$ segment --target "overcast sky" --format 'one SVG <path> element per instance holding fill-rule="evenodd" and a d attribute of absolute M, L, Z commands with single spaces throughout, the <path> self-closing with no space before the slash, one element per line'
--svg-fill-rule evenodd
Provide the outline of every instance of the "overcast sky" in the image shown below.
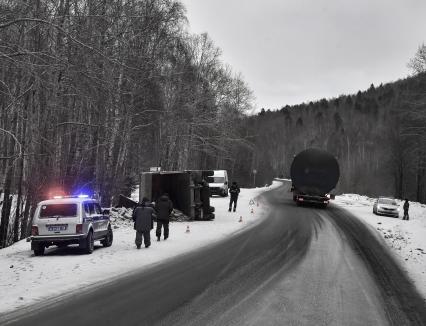
<path fill-rule="evenodd" d="M 287 104 L 295 104 L 323 98 L 330 98 L 367 89 L 371 83 L 377 85 L 406 77 L 410 73 L 406 63 L 415 53 L 419 45 L 426 41 L 426 0 L 181 0 L 186 7 L 191 31 L 198 34 L 206 31 L 223 53 L 222 60 L 231 65 L 236 73 L 240 71 L 256 96 L 256 108 L 278 109 Z"/>

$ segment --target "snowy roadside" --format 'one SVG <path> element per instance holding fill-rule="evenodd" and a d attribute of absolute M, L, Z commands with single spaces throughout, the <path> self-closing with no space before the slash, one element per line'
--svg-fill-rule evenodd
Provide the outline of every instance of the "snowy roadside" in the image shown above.
<path fill-rule="evenodd" d="M 0 313 L 13 310 L 31 304 L 38 303 L 42 300 L 73 291 L 78 289 L 95 285 L 121 275 L 135 271 L 213 243 L 251 226 L 260 221 L 267 213 L 267 206 L 263 204 L 261 198 L 250 206 L 250 200 L 264 192 L 280 186 L 281 182 L 274 182 L 270 187 L 251 189 L 241 189 L 236 213 L 230 213 L 226 210 L 230 199 L 214 197 L 211 205 L 215 207 L 215 221 L 172 222 L 170 226 L 170 236 L 167 241 L 153 241 L 149 249 L 136 250 L 134 243 L 135 236 L 132 222 L 116 218 L 114 222 L 114 244 L 107 249 L 99 245 L 91 255 L 80 255 L 77 250 L 51 248 L 47 249 L 45 256 L 35 257 L 30 249 L 30 244 L 24 240 L 0 251 Z M 155 239 L 155 229 L 150 234 Z M 190 232 L 186 232 L 187 226 L 191 227 Z M 240 215 L 243 221 L 239 223 Z"/>
<path fill-rule="evenodd" d="M 402 220 L 402 208 L 403 202 L 397 200 L 400 207 L 400 215 L 399 219 L 385 216 L 377 216 L 372 213 L 373 208 L 374 198 L 353 194 L 345 194 L 340 196 L 336 196 L 335 204 L 346 209 L 373 228 L 377 233 L 390 248 L 396 258 L 412 280 L 422 295 L 426 298 L 426 205 L 414 202 L 410 202 L 409 221 Z"/>

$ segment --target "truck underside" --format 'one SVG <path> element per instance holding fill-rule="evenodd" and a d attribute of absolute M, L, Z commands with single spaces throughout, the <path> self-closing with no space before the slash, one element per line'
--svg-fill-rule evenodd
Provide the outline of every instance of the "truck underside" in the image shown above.
<path fill-rule="evenodd" d="M 298 204 L 296 205 L 308 204 L 321 205 L 319 206 L 325 207 L 328 205 L 329 201 L 330 198 L 326 195 L 317 195 L 307 194 L 294 190 L 293 193 L 293 200 Z"/>

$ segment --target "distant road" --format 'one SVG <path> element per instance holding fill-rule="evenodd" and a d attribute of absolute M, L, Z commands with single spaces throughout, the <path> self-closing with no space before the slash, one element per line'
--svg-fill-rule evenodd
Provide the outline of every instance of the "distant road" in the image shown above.
<path fill-rule="evenodd" d="M 337 325 L 426 325 L 426 301 L 419 295 L 379 240 L 358 220 L 347 212 L 334 206 L 325 209 L 298 207 L 291 201 L 288 184 L 265 194 L 263 201 L 272 206 L 271 214 L 259 225 L 214 245 L 105 285 L 98 289 L 63 299 L 44 308 L 42 303 L 35 311 L 21 311 L 25 316 L 7 315 L 7 319 L 16 318 L 10 325 L 100 325 Z"/>

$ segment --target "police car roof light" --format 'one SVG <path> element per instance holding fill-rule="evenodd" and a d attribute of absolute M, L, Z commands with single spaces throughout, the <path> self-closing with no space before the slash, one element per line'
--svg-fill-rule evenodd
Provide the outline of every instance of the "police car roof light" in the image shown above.
<path fill-rule="evenodd" d="M 90 198 L 89 195 L 83 194 L 79 194 L 81 195 L 74 195 L 58 196 L 53 196 L 53 199 L 58 199 L 75 198 Z"/>

